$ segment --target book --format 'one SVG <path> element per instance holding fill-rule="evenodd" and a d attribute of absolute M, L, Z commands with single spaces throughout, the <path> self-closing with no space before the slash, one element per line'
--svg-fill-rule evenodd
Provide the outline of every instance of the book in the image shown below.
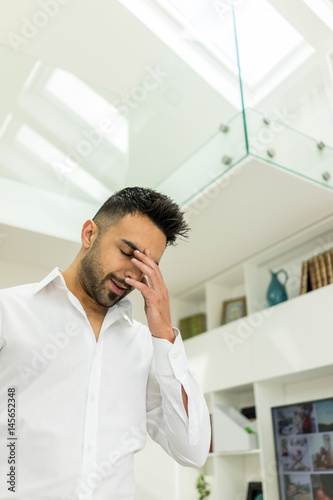
<path fill-rule="evenodd" d="M 322 285 L 318 256 L 316 256 L 309 260 L 309 276 L 310 278 L 311 290 L 319 289 Z"/>
<path fill-rule="evenodd" d="M 308 284 L 309 278 L 308 265 L 308 261 L 304 261 L 302 264 L 301 280 L 300 293 L 301 295 L 306 293 L 308 290 L 309 282 Z"/>
<path fill-rule="evenodd" d="M 195 315 L 180 319 L 179 324 L 179 329 L 181 333 L 183 341 L 184 340 L 206 331 L 206 313 L 200 313 Z"/>
<path fill-rule="evenodd" d="M 325 286 L 328 284 L 326 268 L 325 262 L 323 254 L 319 254 L 321 255 L 318 255 L 318 262 L 320 274 L 321 282 L 321 286 Z"/>
<path fill-rule="evenodd" d="M 308 261 L 308 267 L 309 277 L 310 287 L 309 292 L 310 290 L 314 290 L 317 288 L 316 284 L 315 271 L 314 264 L 314 260 L 313 258 Z"/>
<path fill-rule="evenodd" d="M 308 292 L 333 283 L 333 249 L 330 250 L 316 256 L 306 261 L 302 262 L 302 266 L 300 290 L 300 295 L 304 294 Z"/>
<path fill-rule="evenodd" d="M 328 251 L 323 254 L 323 255 L 325 263 L 327 278 L 327 284 L 332 284 L 333 282 L 333 273 L 332 262 L 331 253 L 332 252 Z"/>

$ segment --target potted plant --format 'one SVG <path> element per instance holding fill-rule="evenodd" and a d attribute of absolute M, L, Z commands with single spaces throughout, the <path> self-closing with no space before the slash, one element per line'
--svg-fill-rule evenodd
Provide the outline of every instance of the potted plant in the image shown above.
<path fill-rule="evenodd" d="M 196 487 L 198 491 L 199 495 L 199 500 L 203 500 L 204 499 L 210 495 L 211 491 L 209 488 L 209 486 L 208 482 L 207 482 L 204 474 L 200 474 L 197 480 Z"/>

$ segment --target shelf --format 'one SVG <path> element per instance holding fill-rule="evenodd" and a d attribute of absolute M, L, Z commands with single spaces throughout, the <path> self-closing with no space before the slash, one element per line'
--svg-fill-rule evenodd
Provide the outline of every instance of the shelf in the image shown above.
<path fill-rule="evenodd" d="M 328 285 L 319 289 L 233 322 L 189 339 L 185 341 L 185 349 L 194 369 L 202 382 L 205 393 L 243 386 L 258 381 L 276 377 L 292 375 L 332 364 L 333 340 L 329 325 L 333 324 L 333 285 Z"/>
<path fill-rule="evenodd" d="M 173 304 L 172 311 L 175 324 L 179 324 L 179 319 L 197 313 L 205 313 L 207 318 L 207 332 L 221 327 L 222 307 L 224 301 L 242 296 L 246 297 L 248 316 L 261 312 L 265 314 L 270 310 L 266 297 L 266 293 L 271 280 L 270 268 L 275 272 L 282 268 L 287 271 L 289 278 L 286 284 L 286 289 L 289 301 L 299 297 L 302 268 L 302 262 L 333 247 L 333 216 L 329 216 L 318 223 L 310 226 L 252 256 L 248 259 L 218 273 L 205 282 L 200 284 L 173 298 Z"/>
<path fill-rule="evenodd" d="M 259 449 L 252 449 L 250 450 L 243 450 L 228 452 L 213 452 L 209 454 L 208 458 L 221 457 L 227 456 L 244 455 L 254 455 L 259 454 L 261 450 Z"/>

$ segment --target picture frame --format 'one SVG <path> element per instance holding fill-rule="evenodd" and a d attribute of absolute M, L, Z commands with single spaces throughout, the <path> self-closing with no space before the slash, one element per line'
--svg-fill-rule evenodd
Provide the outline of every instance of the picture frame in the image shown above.
<path fill-rule="evenodd" d="M 260 482 L 249 482 L 248 484 L 248 488 L 246 500 L 261 500 L 263 499 L 262 490 L 262 483 Z"/>
<path fill-rule="evenodd" d="M 228 300 L 224 301 L 222 305 L 222 317 L 221 324 L 223 325 L 229 323 L 247 315 L 247 311 L 246 296 L 235 298 Z"/>

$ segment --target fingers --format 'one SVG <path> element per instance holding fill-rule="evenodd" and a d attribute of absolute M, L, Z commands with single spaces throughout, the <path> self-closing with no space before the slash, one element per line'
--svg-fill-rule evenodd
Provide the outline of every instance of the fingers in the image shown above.
<path fill-rule="evenodd" d="M 143 282 L 143 279 L 142 281 L 138 281 L 134 279 L 127 277 L 126 276 L 125 280 L 131 287 L 135 288 L 141 292 L 143 296 L 146 296 L 148 290 L 150 290 L 146 283 Z"/>
<path fill-rule="evenodd" d="M 143 273 L 143 277 L 140 281 L 130 278 L 125 278 L 125 281 L 131 286 L 139 290 L 145 298 L 149 297 L 149 293 L 153 290 L 160 290 L 164 282 L 160 270 L 158 266 L 151 256 L 150 252 L 146 249 L 143 253 L 137 250 L 134 251 L 135 257 L 131 259 L 134 265 Z"/>
<path fill-rule="evenodd" d="M 143 282 L 148 288 L 149 286 L 149 282 L 147 278 L 145 277 L 147 276 L 143 276 L 141 280 L 142 284 Z"/>
<path fill-rule="evenodd" d="M 154 271 L 152 268 L 145 264 L 141 261 L 135 258 L 132 258 L 131 260 L 142 273 L 148 276 L 150 276 L 152 275 Z"/>
<path fill-rule="evenodd" d="M 140 270 L 143 274 L 149 277 L 149 279 L 157 279 L 161 280 L 162 276 L 160 270 L 158 266 L 151 256 L 151 255 L 147 249 L 144 252 L 144 253 L 137 250 L 134 250 L 135 258 L 130 259 Z"/>
<path fill-rule="evenodd" d="M 159 269 L 158 265 L 156 263 L 153 259 L 148 249 L 145 249 L 144 252 L 140 252 L 139 250 L 135 250 L 134 253 L 135 257 L 141 261 L 142 262 L 149 267 L 153 269 Z"/>

